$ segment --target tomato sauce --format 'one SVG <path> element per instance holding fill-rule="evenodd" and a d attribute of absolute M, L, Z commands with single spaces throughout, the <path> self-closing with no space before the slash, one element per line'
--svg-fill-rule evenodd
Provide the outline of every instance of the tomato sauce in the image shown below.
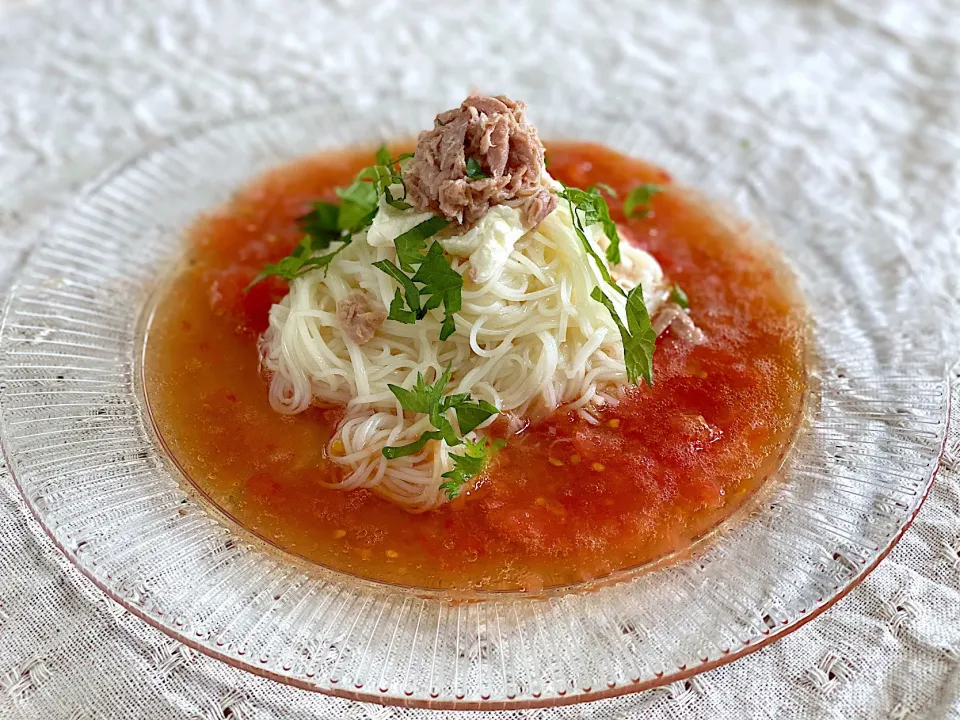
<path fill-rule="evenodd" d="M 631 389 L 618 407 L 603 410 L 598 426 L 560 412 L 510 440 L 476 488 L 435 511 L 414 516 L 367 490 L 347 492 L 322 488 L 317 480 L 339 471 L 324 455 L 338 413 L 314 408 L 290 418 L 270 409 L 266 383 L 258 368 L 257 335 L 266 328 L 269 307 L 286 293 L 285 282 L 272 279 L 241 292 L 265 264 L 285 256 L 302 237 L 295 220 L 317 199 L 335 200 L 334 188 L 348 184 L 358 169 L 372 161 L 370 148 L 326 154 L 275 170 L 239 192 L 225 209 L 199 220 L 189 238 L 185 261 L 156 306 L 148 334 L 144 371 L 148 399 L 157 428 L 178 464 L 203 493 L 246 527 L 278 546 L 329 567 L 376 580 L 422 587 L 496 590 L 534 589 L 580 582 L 651 561 L 690 544 L 737 509 L 779 465 L 799 422 L 806 381 L 804 311 L 791 282 L 769 250 L 747 239 L 749 228 L 723 221 L 689 193 L 674 188 L 666 172 L 591 143 L 548 143 L 549 173 L 568 184 L 583 187 L 599 181 L 614 187 L 622 198 L 634 185 L 651 181 L 671 188 L 654 197 L 652 213 L 641 219 L 625 220 L 617 201 L 609 205 L 625 239 L 652 253 L 689 298 L 691 317 L 706 335 L 706 342 L 693 348 L 667 332 L 657 342 L 654 385 Z"/>

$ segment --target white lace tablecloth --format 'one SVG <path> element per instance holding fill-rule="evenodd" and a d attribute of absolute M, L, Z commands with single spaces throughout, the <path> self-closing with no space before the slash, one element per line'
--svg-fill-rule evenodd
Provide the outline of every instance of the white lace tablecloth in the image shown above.
<path fill-rule="evenodd" d="M 954 0 L 672 0 L 668 2 L 429 2 L 329 2 L 194 0 L 137 3 L 102 0 L 0 0 L 0 288 L 8 284 L 20 259 L 72 192 L 117 160 L 186 125 L 326 96 L 386 109 L 393 94 L 430 96 L 433 106 L 453 105 L 472 87 L 546 103 L 576 93 L 623 112 L 649 98 L 696 111 L 676 113 L 677 132 L 715 136 L 747 132 L 752 151 L 771 153 L 785 183 L 801 159 L 819 175 L 798 185 L 799 191 L 831 193 L 853 213 L 870 213 L 903 249 L 904 263 L 936 257 L 950 268 L 941 306 L 917 311 L 940 312 L 955 329 L 960 270 L 960 5 Z M 954 371 L 954 422 L 944 466 L 925 506 L 897 548 L 866 581 L 827 613 L 779 642 L 735 663 L 661 689 L 587 705 L 502 714 L 513 718 L 959 718 L 960 707 L 960 374 Z M 453 715 L 353 703 L 295 689 L 247 674 L 194 652 L 144 624 L 100 593 L 54 549 L 0 466 L 0 718 L 93 720 L 103 718 L 239 720 L 322 718 L 439 718 Z"/>

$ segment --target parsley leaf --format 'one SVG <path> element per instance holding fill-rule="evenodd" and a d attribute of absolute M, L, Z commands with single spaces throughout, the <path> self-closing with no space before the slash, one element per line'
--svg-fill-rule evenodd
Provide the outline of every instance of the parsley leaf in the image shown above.
<path fill-rule="evenodd" d="M 587 227 L 598 222 L 602 224 L 604 231 L 610 242 L 606 252 L 607 260 L 612 264 L 619 264 L 621 259 L 619 250 L 620 240 L 616 224 L 611 218 L 608 205 L 601 193 L 601 189 L 615 198 L 615 192 L 606 184 L 594 184 L 585 191 L 579 188 L 565 187 L 560 196 L 568 200 L 572 206 L 576 204 L 576 210 L 583 214 L 582 226 Z"/>
<path fill-rule="evenodd" d="M 444 317 L 440 332 L 440 341 L 448 339 L 456 329 L 454 314 L 461 310 L 463 278 L 452 266 L 439 243 L 434 242 L 424 256 L 423 251 L 427 239 L 446 227 L 449 223 L 441 217 L 433 216 L 397 237 L 395 241 L 400 269 L 387 260 L 375 262 L 374 266 L 389 274 L 404 287 L 407 309 L 395 296 L 390 308 L 388 318 L 407 323 L 413 322 L 412 313 L 418 319 L 424 318 L 427 312 L 443 305 Z M 415 272 L 409 279 L 402 271 Z M 421 307 L 420 296 L 427 299 Z"/>
<path fill-rule="evenodd" d="M 599 287 L 594 288 L 590 297 L 606 306 L 619 330 L 624 348 L 624 358 L 628 381 L 634 385 L 642 376 L 649 386 L 653 384 L 653 358 L 656 337 L 643 298 L 641 285 L 637 285 L 627 294 L 626 305 L 627 326 L 624 325 L 611 300 L 605 296 Z"/>
<path fill-rule="evenodd" d="M 413 228 L 399 235 L 394 241 L 400 266 L 405 272 L 414 272 L 413 266 L 420 264 L 423 260 L 422 253 L 426 246 L 426 240 L 445 228 L 450 223 L 441 217 L 437 216 L 432 217 L 420 223 Z"/>
<path fill-rule="evenodd" d="M 406 210 L 412 208 L 411 204 L 399 199 L 394 198 L 389 188 L 384 188 L 384 194 L 387 204 L 399 210 Z"/>
<path fill-rule="evenodd" d="M 336 191 L 341 200 L 338 222 L 338 227 L 342 230 L 352 230 L 356 232 L 365 227 L 371 222 L 378 208 L 379 191 L 376 184 L 373 180 L 363 176 L 366 171 L 362 171 L 358 177 L 345 189 L 338 188 Z"/>
<path fill-rule="evenodd" d="M 441 433 L 436 431 L 429 431 L 423 433 L 420 438 L 413 442 L 406 445 L 398 446 L 389 446 L 382 449 L 383 456 L 388 459 L 394 459 L 419 453 L 426 445 L 431 440 L 437 440 L 441 439 Z"/>
<path fill-rule="evenodd" d="M 341 246 L 332 252 L 321 256 L 315 256 L 304 259 L 303 266 L 309 269 L 316 268 L 326 268 L 340 252 L 342 252 L 351 242 L 351 238 L 346 238 Z"/>
<path fill-rule="evenodd" d="M 445 316 L 440 336 L 440 340 L 446 340 L 455 329 L 453 314 L 460 311 L 462 304 L 462 295 L 463 277 L 453 269 L 449 260 L 444 254 L 442 246 L 435 241 L 412 278 L 413 282 L 422 284 L 421 295 L 429 298 L 421 311 L 423 314 L 443 303 Z"/>
<path fill-rule="evenodd" d="M 416 312 L 414 311 L 405 309 L 405 302 L 400 290 L 397 289 L 389 308 L 388 319 L 398 321 L 407 324 L 412 324 L 416 322 Z"/>
<path fill-rule="evenodd" d="M 594 260 L 599 271 L 606 282 L 624 296 L 624 292 L 613 280 L 606 266 L 594 249 L 586 235 L 584 227 L 593 223 L 588 220 L 591 216 L 595 222 L 598 215 L 594 212 L 596 197 L 601 201 L 606 209 L 606 204 L 597 192 L 595 196 L 583 190 L 564 186 L 564 190 L 557 194 L 568 201 L 574 227 L 583 247 Z M 580 216 L 581 202 L 585 200 L 587 207 L 584 211 L 582 221 Z M 608 258 L 614 245 L 611 238 L 611 244 L 607 251 Z M 618 238 L 616 254 L 619 262 L 619 255 Z"/>
<path fill-rule="evenodd" d="M 595 183 L 588 188 L 588 190 L 592 190 L 595 188 L 605 193 L 614 199 L 618 196 L 616 191 L 609 185 L 605 183 Z"/>
<path fill-rule="evenodd" d="M 305 233 L 313 239 L 313 247 L 320 249 L 325 249 L 329 247 L 330 243 L 339 240 L 341 236 L 341 230 L 339 226 L 339 216 L 340 208 L 335 204 L 327 202 L 315 202 L 313 210 L 298 219 L 298 222 Z"/>
<path fill-rule="evenodd" d="M 431 423 L 437 430 L 441 438 L 451 447 L 458 445 L 460 442 L 459 437 L 455 431 L 452 424 L 445 415 L 446 408 L 441 405 L 437 405 L 433 409 L 429 416 Z"/>
<path fill-rule="evenodd" d="M 439 407 L 443 391 L 450 379 L 451 368 L 449 365 L 434 384 L 425 383 L 422 373 L 418 373 L 413 389 L 409 390 L 389 383 L 388 387 L 400 403 L 404 410 L 425 414 L 430 414 L 435 408 Z"/>
<path fill-rule="evenodd" d="M 347 188 L 339 188 L 336 192 L 341 201 L 339 205 L 327 202 L 316 202 L 312 210 L 298 220 L 306 236 L 287 257 L 266 266 L 246 288 L 245 292 L 266 277 L 275 276 L 291 280 L 314 268 L 327 266 L 350 243 L 352 236 L 369 226 L 378 211 L 380 195 L 384 195 L 388 203 L 401 210 L 412 207 L 402 199 L 394 198 L 388 187 L 397 184 L 404 185 L 398 162 L 412 156 L 409 152 L 392 159 L 385 146 L 378 149 L 375 154 L 376 164 L 361 170 Z M 333 252 L 319 257 L 311 257 L 318 250 L 326 250 L 336 241 L 343 241 L 343 245 Z M 402 316 L 402 306 L 394 315 L 394 320 Z"/>
<path fill-rule="evenodd" d="M 450 456 L 454 463 L 454 468 L 443 475 L 447 480 L 440 485 L 440 489 L 446 493 L 449 499 L 454 499 L 458 495 L 464 484 L 481 473 L 492 456 L 505 445 L 504 441 L 499 439 L 491 442 L 486 439 L 475 441 L 467 439 L 465 443 L 465 450 L 463 455 L 451 454 Z"/>
<path fill-rule="evenodd" d="M 293 280 L 298 274 L 303 265 L 302 261 L 298 258 L 291 255 L 286 257 L 275 263 L 267 264 L 261 272 L 257 274 L 244 290 L 245 293 L 256 284 L 270 276 L 276 276 L 288 280 Z"/>
<path fill-rule="evenodd" d="M 499 410 L 489 402 L 482 400 L 478 401 L 475 405 L 470 403 L 470 397 L 467 393 L 465 399 L 458 400 L 456 404 L 447 403 L 447 406 L 454 408 L 461 434 L 466 435 L 475 429 L 490 417 L 499 413 Z"/>
<path fill-rule="evenodd" d="M 399 210 L 409 209 L 413 206 L 405 201 L 406 189 L 399 167 L 400 161 L 413 157 L 413 153 L 402 153 L 396 158 L 391 158 L 389 152 L 385 146 L 381 146 L 376 153 L 377 166 L 371 170 L 375 171 L 374 182 L 378 184 L 378 192 L 383 194 L 387 204 Z M 388 187 L 395 184 L 403 185 L 404 193 L 403 198 L 395 198 Z"/>
<path fill-rule="evenodd" d="M 670 294 L 669 299 L 685 310 L 689 310 L 689 300 L 687 295 L 679 285 L 674 284 Z"/>
<path fill-rule="evenodd" d="M 332 252 L 325 255 L 314 257 L 314 237 L 308 234 L 293 250 L 291 254 L 276 263 L 268 264 L 263 269 L 244 289 L 244 293 L 264 279 L 271 276 L 276 276 L 291 281 L 308 271 L 318 267 L 327 267 L 336 256 L 350 244 L 350 237 L 345 238 L 341 246 Z"/>
<path fill-rule="evenodd" d="M 642 219 L 648 215 L 652 206 L 652 198 L 657 194 L 664 191 L 664 187 L 654 184 L 642 184 L 632 189 L 627 195 L 623 204 L 623 212 L 627 218 L 635 218 Z"/>
<path fill-rule="evenodd" d="M 391 384 L 387 386 L 400 403 L 401 407 L 406 411 L 426 414 L 435 430 L 424 432 L 416 442 L 401 446 L 386 447 L 381 451 L 387 459 L 418 453 L 429 439 L 443 439 L 451 448 L 461 443 L 460 437 L 472 431 L 492 416 L 500 412 L 496 407 L 485 401 L 474 402 L 468 393 L 459 393 L 446 396 L 442 394 L 450 379 L 451 369 L 450 365 L 433 384 L 427 384 L 419 372 L 414 387 L 410 390 Z M 455 411 L 460 432 L 459 436 L 446 415 L 450 409 Z"/>
<path fill-rule="evenodd" d="M 456 328 L 455 319 L 453 315 L 448 313 L 444 316 L 439 337 L 441 341 L 445 341 L 447 339 L 455 332 Z"/>
<path fill-rule="evenodd" d="M 415 315 L 419 313 L 421 309 L 420 304 L 420 294 L 415 284 L 398 268 L 390 260 L 381 260 L 373 263 L 374 266 L 394 278 L 403 288 L 407 305 L 412 313 Z M 402 322 L 408 322 L 405 320 L 401 320 L 402 315 L 393 312 L 399 293 L 399 289 L 390 308 L 390 319 L 396 319 Z M 402 311 L 402 305 L 398 308 Z"/>
<path fill-rule="evenodd" d="M 467 178 L 472 180 L 489 178 L 490 176 L 483 171 L 480 163 L 476 158 L 471 156 L 466 162 L 466 174 Z"/>

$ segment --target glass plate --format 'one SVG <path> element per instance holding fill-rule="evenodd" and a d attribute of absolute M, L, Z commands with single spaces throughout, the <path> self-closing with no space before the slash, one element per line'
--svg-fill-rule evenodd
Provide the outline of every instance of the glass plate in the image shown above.
<path fill-rule="evenodd" d="M 769 482 L 747 508 L 673 562 L 618 575 L 615 580 L 538 594 L 460 594 L 403 589 L 346 576 L 281 552 L 238 526 L 204 500 L 178 472 L 156 438 L 142 398 L 139 376 L 142 329 L 153 292 L 179 257 L 184 231 L 197 214 L 225 202 L 233 191 L 264 170 L 319 149 L 414 135 L 442 108 L 403 102 L 385 114 L 327 105 L 199 128 L 152 149 L 110 172 L 49 229 L 48 237 L 19 274 L 0 332 L 0 424 L 7 461 L 28 504 L 56 544 L 94 583 L 137 615 L 188 645 L 245 669 L 308 689 L 369 701 L 430 707 L 495 709 L 579 702 L 663 685 L 733 660 L 799 627 L 845 594 L 886 555 L 915 515 L 933 480 L 946 435 L 948 411 L 945 358 L 936 317 L 922 313 L 927 291 L 892 242 L 871 232 L 868 220 L 847 215 L 838 199 L 763 186 L 764 159 L 746 151 L 723 154 L 679 133 L 656 107 L 624 119 L 588 107 L 531 108 L 543 138 L 595 140 L 662 165 L 682 183 L 702 190 L 757 226 L 786 255 L 810 304 L 815 365 L 806 421 L 779 477 Z M 799 168 L 796 182 L 816 182 Z"/>

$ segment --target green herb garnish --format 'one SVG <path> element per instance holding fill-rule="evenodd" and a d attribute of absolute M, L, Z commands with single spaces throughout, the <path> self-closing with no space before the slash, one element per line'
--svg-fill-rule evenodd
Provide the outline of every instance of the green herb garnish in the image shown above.
<path fill-rule="evenodd" d="M 605 183 L 595 183 L 589 187 L 587 191 L 592 191 L 595 189 L 603 192 L 613 198 L 619 197 L 618 196 L 617 192 L 609 185 Z"/>
<path fill-rule="evenodd" d="M 454 313 L 459 312 L 462 305 L 462 295 L 463 277 L 453 269 L 449 260 L 445 256 L 439 243 L 434 243 L 430 248 L 422 263 L 411 280 L 421 284 L 420 295 L 428 298 L 423 307 L 424 313 L 443 304 L 444 310 L 444 319 L 440 334 L 440 340 L 445 340 L 455 331 Z"/>
<path fill-rule="evenodd" d="M 506 444 L 504 440 L 498 439 L 491 442 L 485 438 L 479 441 L 465 440 L 465 448 L 464 455 L 451 454 L 450 456 L 454 463 L 454 468 L 441 476 L 448 479 L 439 486 L 451 500 L 457 497 L 463 485 L 481 473 L 492 456 Z"/>
<path fill-rule="evenodd" d="M 411 209 L 412 205 L 406 202 L 405 199 L 394 198 L 389 188 L 390 185 L 398 184 L 404 186 L 404 198 L 406 197 L 406 190 L 402 176 L 399 170 L 399 163 L 403 160 L 413 157 L 414 153 L 402 153 L 395 158 L 391 158 L 385 147 L 381 147 L 377 152 L 377 160 L 381 167 L 386 168 L 390 171 L 390 175 L 386 182 L 381 181 L 381 186 L 384 197 L 387 204 L 399 210 Z"/>
<path fill-rule="evenodd" d="M 385 146 L 377 150 L 375 157 L 377 164 L 361 170 L 347 188 L 337 188 L 336 193 L 340 200 L 339 204 L 322 201 L 314 203 L 313 210 L 297 220 L 306 235 L 288 256 L 275 263 L 268 264 L 247 287 L 244 292 L 265 278 L 275 276 L 291 280 L 317 267 L 326 267 L 350 243 L 351 237 L 369 226 L 378 211 L 379 196 L 384 195 L 387 203 L 399 209 L 412 207 L 401 198 L 394 198 L 389 189 L 390 185 L 403 184 L 399 161 L 413 156 L 409 152 L 392 159 Z M 317 251 L 328 249 L 331 244 L 339 241 L 345 243 L 333 252 L 322 256 L 313 256 Z"/>
<path fill-rule="evenodd" d="M 412 205 L 403 200 L 399 200 L 394 198 L 389 188 L 384 188 L 384 196 L 387 203 L 388 204 L 398 210 L 406 210 L 412 208 Z"/>
<path fill-rule="evenodd" d="M 619 264 L 621 258 L 619 249 L 620 239 L 615 222 L 611 218 L 608 205 L 601 193 L 601 189 L 615 197 L 615 193 L 609 186 L 602 184 L 596 184 L 589 187 L 586 191 L 578 188 L 565 186 L 559 196 L 569 201 L 578 233 L 585 240 L 583 228 L 600 222 L 610 243 L 606 251 L 607 260 L 612 264 Z M 577 210 L 582 214 L 582 224 L 578 224 Z"/>
<path fill-rule="evenodd" d="M 595 195 L 576 188 L 565 187 L 558 195 L 568 201 L 574 228 L 585 250 L 594 260 L 598 269 L 605 281 L 623 295 L 624 291 L 614 282 L 606 266 L 594 249 L 585 232 L 585 225 L 593 224 L 587 221 L 588 214 L 585 210 L 583 220 L 578 213 L 580 209 L 579 200 L 584 197 L 588 198 L 588 208 L 592 208 L 590 217 L 597 218 L 592 209 L 596 206 L 597 198 L 606 208 L 606 203 L 599 194 L 598 190 Z M 611 246 L 607 249 L 608 258 L 614 245 L 611 238 Z M 616 255 L 619 261 L 618 235 Z"/>
<path fill-rule="evenodd" d="M 442 434 L 438 431 L 428 431 L 421 434 L 420 438 L 413 442 L 406 445 L 398 446 L 389 446 L 382 449 L 383 456 L 388 459 L 395 459 L 417 454 L 423 449 L 430 440 L 438 440 L 442 439 Z"/>
<path fill-rule="evenodd" d="M 669 298 L 670 300 L 678 305 L 685 310 L 689 310 L 689 300 L 687 295 L 679 285 L 673 284 Z"/>
<path fill-rule="evenodd" d="M 378 182 L 369 175 L 368 169 L 361 172 L 351 185 L 344 189 L 338 188 L 336 192 L 341 201 L 339 209 L 338 226 L 340 230 L 348 230 L 352 233 L 358 232 L 370 224 L 378 209 L 379 197 Z"/>
<path fill-rule="evenodd" d="M 382 453 L 388 460 L 415 454 L 421 451 L 430 439 L 443 440 L 451 447 L 461 444 L 461 435 L 466 435 L 499 411 L 496 407 L 485 401 L 473 401 L 469 393 L 459 393 L 443 397 L 443 391 L 449 382 L 451 370 L 449 365 L 435 383 L 429 384 L 425 382 L 422 374 L 418 373 L 414 387 L 410 390 L 391 384 L 387 386 L 400 403 L 404 410 L 428 415 L 431 424 L 436 429 L 424 432 L 418 440 L 403 446 L 384 447 Z M 447 416 L 448 410 L 454 410 L 460 433 L 459 436 Z"/>
<path fill-rule="evenodd" d="M 448 225 L 448 221 L 438 216 L 433 216 L 395 238 L 394 243 L 397 250 L 398 261 L 402 269 L 407 272 L 414 272 L 414 266 L 422 262 L 424 258 L 422 254 L 426 247 L 426 240 L 433 236 Z"/>
<path fill-rule="evenodd" d="M 405 302 L 400 290 L 397 289 L 389 307 L 387 318 L 393 320 L 407 324 L 413 324 L 416 320 L 416 311 L 405 310 Z"/>
<path fill-rule="evenodd" d="M 473 180 L 490 178 L 490 176 L 483 171 L 480 162 L 474 157 L 469 157 L 466 162 L 466 174 L 467 178 Z"/>
<path fill-rule="evenodd" d="M 329 248 L 330 240 L 325 244 L 317 245 L 313 235 L 306 235 L 302 241 L 296 246 L 289 256 L 283 258 L 276 263 L 267 264 L 264 268 L 248 285 L 243 292 L 247 292 L 252 287 L 267 277 L 276 276 L 290 281 L 310 270 L 328 266 L 337 255 L 350 244 L 350 237 L 345 238 L 342 245 L 330 253 L 319 256 L 314 255 L 315 250 Z"/>
<path fill-rule="evenodd" d="M 623 212 L 627 218 L 635 218 L 642 219 L 648 215 L 652 207 L 652 200 L 654 195 L 664 191 L 664 187 L 654 184 L 643 184 L 632 189 L 627 195 L 623 204 Z"/>
<path fill-rule="evenodd" d="M 452 367 L 448 366 L 436 381 L 431 384 L 426 383 L 422 374 L 418 372 L 416 381 L 412 389 L 408 389 L 388 383 L 388 387 L 400 403 L 402 408 L 407 411 L 430 415 L 437 411 L 443 397 L 443 392 L 450 379 Z"/>
<path fill-rule="evenodd" d="M 632 384 L 636 384 L 639 378 L 643 377 L 649 386 L 653 384 L 653 358 L 656 337 L 643 298 L 641 285 L 637 285 L 626 295 L 626 308 L 627 326 L 624 325 L 611 300 L 597 286 L 591 293 L 591 297 L 605 306 L 610 313 L 619 330 L 624 348 L 624 358 L 628 381 Z"/>
<path fill-rule="evenodd" d="M 390 307 L 388 318 L 409 324 L 413 323 L 419 316 L 421 310 L 419 290 L 410 278 L 406 275 L 389 260 L 382 260 L 373 263 L 374 266 L 392 277 L 402 286 L 404 293 L 403 297 L 401 297 L 399 288 L 396 292 Z M 404 310 L 404 297 L 408 310 Z"/>
<path fill-rule="evenodd" d="M 299 218 L 298 222 L 303 230 L 312 240 L 314 249 L 327 249 L 331 243 L 341 239 L 342 230 L 339 226 L 339 216 L 340 208 L 335 204 L 321 201 L 315 203 L 312 211 Z"/>
<path fill-rule="evenodd" d="M 447 226 L 449 222 L 435 215 L 394 239 L 400 268 L 387 260 L 375 262 L 374 266 L 392 276 L 404 288 L 403 299 L 397 291 L 390 307 L 388 318 L 409 324 L 423 318 L 430 311 L 442 305 L 444 309 L 444 319 L 441 326 L 440 340 L 446 340 L 455 330 L 454 313 L 459 312 L 462 306 L 463 276 L 455 271 L 439 243 L 433 243 L 427 252 L 423 253 L 427 239 Z M 409 278 L 403 271 L 415 273 Z M 426 298 L 426 302 L 420 305 L 421 298 Z"/>

